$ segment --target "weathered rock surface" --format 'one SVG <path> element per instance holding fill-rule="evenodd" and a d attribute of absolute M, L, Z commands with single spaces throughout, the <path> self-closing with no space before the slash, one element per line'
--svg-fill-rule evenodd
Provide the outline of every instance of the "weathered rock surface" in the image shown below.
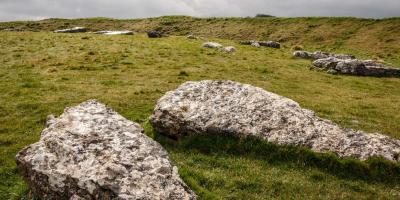
<path fill-rule="evenodd" d="M 301 58 L 308 59 L 312 58 L 312 53 L 305 51 L 294 51 L 293 54 L 294 58 L 295 57 Z"/>
<path fill-rule="evenodd" d="M 386 77 L 390 76 L 395 77 L 400 77 L 400 68 L 388 67 L 380 63 L 375 62 L 371 60 L 346 59 L 341 59 L 333 57 L 327 57 L 329 58 L 319 59 L 314 61 L 312 66 L 328 71 L 336 71 L 337 73 L 353 75 L 362 76 L 367 76 Z"/>
<path fill-rule="evenodd" d="M 221 50 L 228 53 L 232 53 L 237 51 L 235 47 L 231 46 L 228 46 L 221 49 Z"/>
<path fill-rule="evenodd" d="M 305 51 L 294 51 L 293 54 L 294 57 L 297 57 L 307 59 L 321 59 L 333 57 L 333 58 L 344 59 L 355 59 L 355 56 L 347 54 L 331 54 L 327 52 L 317 51 L 313 53 Z"/>
<path fill-rule="evenodd" d="M 75 33 L 86 32 L 87 30 L 87 28 L 83 27 L 76 27 L 68 29 L 64 29 L 53 31 L 56 33 Z"/>
<path fill-rule="evenodd" d="M 252 40 L 248 41 L 241 41 L 240 44 L 244 45 L 248 45 L 257 46 L 257 44 L 260 46 L 264 46 L 274 48 L 280 48 L 280 43 L 273 41 L 257 41 Z"/>
<path fill-rule="evenodd" d="M 227 81 L 213 81 L 208 80 L 197 82 L 186 82 L 177 89 L 169 92 L 159 99 L 150 120 L 156 130 L 161 133 L 174 137 L 178 137 L 188 134 L 199 134 L 203 133 L 242 136 L 255 136 L 278 144 L 306 146 L 317 152 L 333 152 L 342 157 L 350 156 L 363 160 L 373 156 L 381 156 L 393 161 L 400 161 L 400 141 L 380 134 L 370 134 L 360 131 L 342 128 L 328 120 L 317 117 L 311 110 L 301 108 L 298 103 L 292 100 L 250 85 Z"/>
<path fill-rule="evenodd" d="M 135 34 L 131 31 L 98 31 L 94 33 L 96 34 L 111 35 L 131 35 Z"/>
<path fill-rule="evenodd" d="M 280 44 L 280 43 L 273 41 L 265 41 L 267 42 L 263 41 L 262 41 L 257 42 L 261 45 L 259 46 L 264 46 L 272 48 L 277 48 L 279 49 L 281 45 Z"/>
<path fill-rule="evenodd" d="M 47 123 L 48 127 L 43 130 L 40 141 L 31 145 L 20 151 L 16 157 L 18 168 L 27 181 L 34 195 L 42 199 L 196 199 L 195 195 L 180 178 L 176 167 L 172 164 L 166 152 L 161 145 L 145 135 L 139 125 L 126 119 L 106 106 L 92 99 L 75 107 L 67 108 L 59 118 L 49 117 Z"/>
<path fill-rule="evenodd" d="M 254 42 L 250 44 L 250 45 L 258 48 L 262 46 L 257 42 Z"/>
<path fill-rule="evenodd" d="M 151 31 L 147 32 L 147 34 L 149 38 L 160 38 L 166 36 L 160 31 L 152 30 L 154 31 Z"/>
<path fill-rule="evenodd" d="M 214 42 L 207 42 L 202 45 L 204 48 L 214 48 L 219 49 L 223 47 L 221 44 Z"/>

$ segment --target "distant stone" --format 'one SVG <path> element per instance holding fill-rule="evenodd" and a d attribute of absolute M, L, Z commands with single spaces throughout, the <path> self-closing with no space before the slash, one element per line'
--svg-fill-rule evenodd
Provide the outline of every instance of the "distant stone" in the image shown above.
<path fill-rule="evenodd" d="M 294 51 L 293 54 L 294 57 L 302 58 L 307 59 L 312 58 L 312 53 L 305 51 Z"/>
<path fill-rule="evenodd" d="M 250 85 L 229 81 L 213 81 L 207 80 L 198 82 L 186 82 L 177 89 L 169 92 L 159 99 L 151 117 L 150 121 L 156 131 L 176 138 L 193 134 L 208 134 L 231 135 L 242 137 L 253 136 L 278 144 L 308 147 L 317 152 L 332 152 L 342 157 L 352 157 L 364 160 L 374 156 L 380 156 L 393 161 L 400 162 L 400 141 L 377 133 L 371 134 L 350 129 L 343 128 L 328 120 L 320 118 L 311 110 L 301 108 L 298 103 L 292 100 Z"/>
<path fill-rule="evenodd" d="M 327 52 L 319 51 L 314 52 L 311 56 L 313 59 L 321 59 L 330 57 L 334 57 L 335 56 L 331 56 L 331 54 Z"/>
<path fill-rule="evenodd" d="M 281 44 L 277 42 L 273 41 L 269 41 L 265 42 L 263 41 L 259 41 L 261 42 L 257 42 L 261 45 L 259 46 L 264 46 L 272 48 L 277 48 L 278 50 L 281 46 Z"/>
<path fill-rule="evenodd" d="M 177 169 L 171 162 L 166 152 L 162 146 L 144 134 L 142 129 L 138 124 L 128 120 L 104 105 L 94 100 L 90 100 L 72 108 L 67 108 L 61 116 L 57 118 L 50 116 L 47 122 L 47 127 L 43 130 L 39 142 L 33 144 L 20 151 L 16 156 L 17 166 L 23 176 L 28 183 L 35 198 L 44 199 L 168 199 L 196 199 L 197 197 L 179 177 Z"/>
<path fill-rule="evenodd" d="M 154 30 L 152 31 L 147 32 L 148 37 L 151 38 L 159 38 L 164 37 L 164 34 L 163 33 L 159 31 Z"/>
<path fill-rule="evenodd" d="M 319 59 L 314 61 L 313 66 L 327 71 L 334 70 L 341 74 L 355 75 L 360 76 L 365 76 L 388 77 L 400 77 L 400 68 L 389 67 L 371 60 L 346 59 L 341 59 L 334 57 L 327 57 L 329 58 Z"/>
<path fill-rule="evenodd" d="M 135 34 L 131 31 L 98 31 L 94 33 L 96 34 L 111 35 L 131 35 Z"/>
<path fill-rule="evenodd" d="M 319 51 L 312 53 L 306 51 L 302 51 L 298 50 L 300 51 L 294 51 L 293 56 L 296 57 L 307 59 L 314 59 L 314 60 L 327 58 L 332 57 L 340 59 L 355 59 L 355 56 L 347 54 L 332 54 L 327 52 Z"/>
<path fill-rule="evenodd" d="M 313 62 L 313 66 L 317 67 L 318 68 L 325 69 L 327 70 L 333 68 L 331 69 L 335 69 L 337 64 L 341 61 L 341 60 L 334 57 L 327 57 L 329 58 L 318 59 Z"/>
<path fill-rule="evenodd" d="M 260 44 L 258 42 L 255 42 L 251 43 L 251 46 L 258 47 L 256 48 L 260 47 Z"/>
<path fill-rule="evenodd" d="M 87 28 L 83 27 L 76 27 L 68 29 L 64 29 L 53 31 L 56 33 L 77 33 L 86 32 L 87 30 Z"/>
<path fill-rule="evenodd" d="M 230 53 L 236 52 L 236 48 L 232 46 L 228 46 L 221 49 L 221 50 L 225 52 Z"/>
<path fill-rule="evenodd" d="M 254 43 L 258 43 L 259 46 L 262 46 L 274 48 L 280 48 L 281 44 L 277 42 L 273 41 L 255 41 L 252 40 L 248 41 L 242 41 L 239 43 L 243 45 L 247 45 L 258 46 Z"/>
<path fill-rule="evenodd" d="M 207 42 L 202 45 L 204 48 L 214 48 L 219 49 L 223 47 L 221 44 L 214 42 Z"/>

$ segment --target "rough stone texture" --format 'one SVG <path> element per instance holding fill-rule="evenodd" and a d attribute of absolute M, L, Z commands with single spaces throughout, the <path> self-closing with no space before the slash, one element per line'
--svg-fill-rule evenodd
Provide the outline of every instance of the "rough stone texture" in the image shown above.
<path fill-rule="evenodd" d="M 67 108 L 59 118 L 49 117 L 47 123 L 48 127 L 43 130 L 40 141 L 31 145 L 20 151 L 16 157 L 18 168 L 29 184 L 33 194 L 42 199 L 196 199 L 195 195 L 179 177 L 176 167 L 172 165 L 167 153 L 162 146 L 145 135 L 139 125 L 126 119 L 106 106 L 94 100 L 90 100 L 75 107 Z"/>
<path fill-rule="evenodd" d="M 259 46 L 264 46 L 272 48 L 276 48 L 279 49 L 281 45 L 280 44 L 280 43 L 273 41 L 266 41 L 268 42 L 262 41 L 257 42 L 261 45 Z"/>
<path fill-rule="evenodd" d="M 241 41 L 240 44 L 245 45 L 250 45 L 255 46 L 255 43 L 258 43 L 258 45 L 263 46 L 274 48 L 280 48 L 280 43 L 273 41 L 257 41 L 251 40 L 249 41 Z"/>
<path fill-rule="evenodd" d="M 347 54 L 331 54 L 327 52 L 317 51 L 313 53 L 305 51 L 295 51 L 293 54 L 294 57 L 296 57 L 308 59 L 321 59 L 328 58 L 332 57 L 340 59 L 355 59 L 355 56 Z"/>
<path fill-rule="evenodd" d="M 259 48 L 260 47 L 261 47 L 259 43 L 258 42 L 254 42 L 249 45 Z"/>
<path fill-rule="evenodd" d="M 400 68 L 388 67 L 380 63 L 375 62 L 371 60 L 346 59 L 341 59 L 333 57 L 327 57 L 329 58 L 319 59 L 314 61 L 312 66 L 328 71 L 336 71 L 337 73 L 353 75 L 362 76 L 367 76 L 386 77 L 384 76 L 400 77 Z"/>
<path fill-rule="evenodd" d="M 56 33 L 75 33 L 86 32 L 87 30 L 87 28 L 83 27 L 76 27 L 68 29 L 64 29 L 53 31 Z"/>
<path fill-rule="evenodd" d="M 96 34 L 111 35 L 131 35 L 135 34 L 131 31 L 98 31 L 94 33 L 96 33 Z"/>
<path fill-rule="evenodd" d="M 308 59 L 312 58 L 312 53 L 305 51 L 294 51 L 293 54 L 294 57 L 305 58 L 303 59 Z"/>
<path fill-rule="evenodd" d="M 159 38 L 164 37 L 164 34 L 162 32 L 153 30 L 154 31 L 151 31 L 147 32 L 147 34 L 149 38 Z"/>
<path fill-rule="evenodd" d="M 237 51 L 235 47 L 231 46 L 228 46 L 221 49 L 221 50 L 228 53 L 232 53 Z"/>
<path fill-rule="evenodd" d="M 174 91 L 168 92 L 158 101 L 150 120 L 153 125 L 158 132 L 174 137 L 179 137 L 189 134 L 199 134 L 203 133 L 242 136 L 255 136 L 278 144 L 306 146 L 317 152 L 333 152 L 343 157 L 351 156 L 363 160 L 373 156 L 382 156 L 393 161 L 400 161 L 400 141 L 380 134 L 370 134 L 360 131 L 342 128 L 328 120 L 317 117 L 311 110 L 304 109 L 292 100 L 250 85 L 227 81 L 213 81 L 207 80 L 198 82 L 186 82 Z"/>
<path fill-rule="evenodd" d="M 202 45 L 204 48 L 214 48 L 219 49 L 223 47 L 221 44 L 214 42 L 207 42 Z"/>

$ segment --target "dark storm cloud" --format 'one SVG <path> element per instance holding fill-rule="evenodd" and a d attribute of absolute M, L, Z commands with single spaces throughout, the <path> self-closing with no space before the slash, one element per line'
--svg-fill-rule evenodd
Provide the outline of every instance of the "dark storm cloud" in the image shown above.
<path fill-rule="evenodd" d="M 12 20 L 39 19 L 54 17 L 63 18 L 96 17 L 100 16 L 118 18 L 135 18 L 168 15 L 214 16 L 253 16 L 258 13 L 262 13 L 285 17 L 300 16 L 343 16 L 372 17 L 376 18 L 400 16 L 400 0 L 278 0 L 280 1 L 272 0 L 0 0 L 0 21 Z"/>

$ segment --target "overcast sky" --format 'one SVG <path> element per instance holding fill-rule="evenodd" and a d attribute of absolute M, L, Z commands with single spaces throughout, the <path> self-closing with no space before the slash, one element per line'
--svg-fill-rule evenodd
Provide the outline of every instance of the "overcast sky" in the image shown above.
<path fill-rule="evenodd" d="M 205 17 L 210 16 L 253 16 L 258 13 L 264 13 L 284 17 L 307 16 L 344 16 L 367 17 L 379 18 L 400 16 L 400 0 L 0 0 L 0 21 L 21 20 L 35 20 L 47 18 L 72 18 L 95 17 L 130 18 L 138 18 L 168 15 L 185 15 Z"/>

